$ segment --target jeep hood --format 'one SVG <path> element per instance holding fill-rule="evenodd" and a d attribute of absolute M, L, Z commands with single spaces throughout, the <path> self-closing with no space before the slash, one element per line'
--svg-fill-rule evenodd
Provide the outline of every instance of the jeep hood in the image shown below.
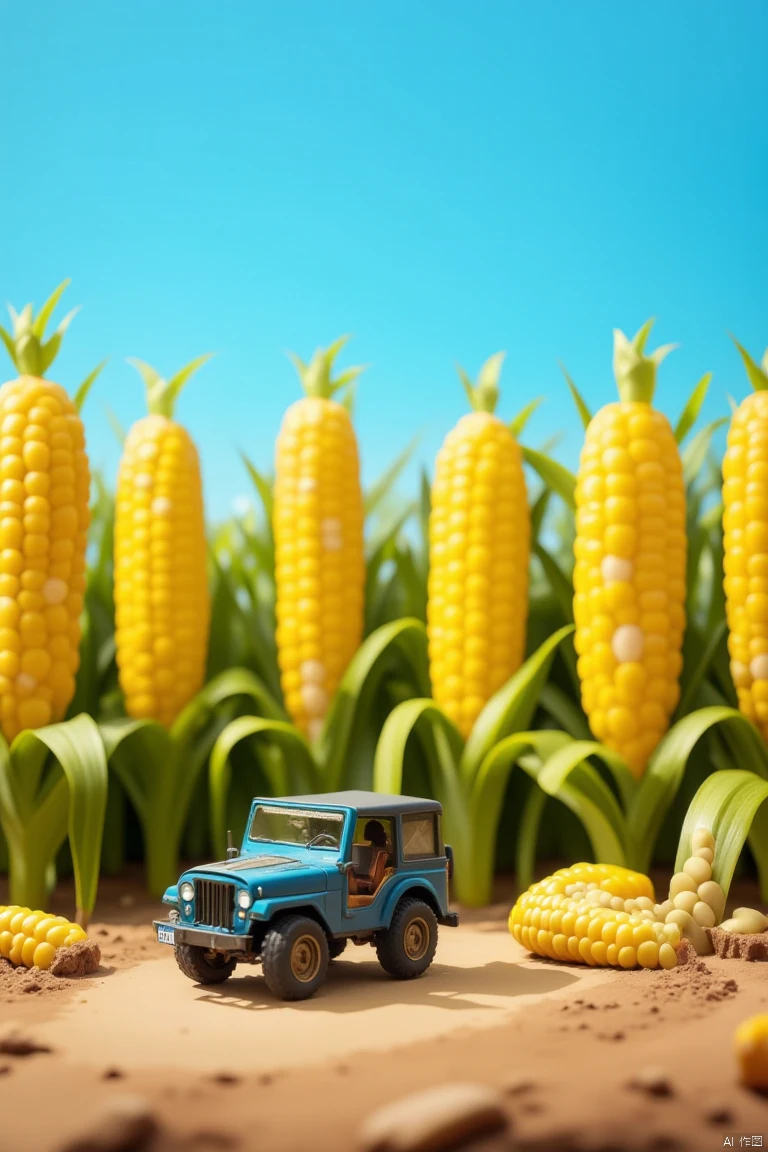
<path fill-rule="evenodd" d="M 256 854 L 201 866 L 191 870 L 205 878 L 237 881 L 247 884 L 256 894 L 256 887 L 261 888 L 263 898 L 323 891 L 327 890 L 327 875 L 323 868 L 288 857 L 271 854 Z"/>

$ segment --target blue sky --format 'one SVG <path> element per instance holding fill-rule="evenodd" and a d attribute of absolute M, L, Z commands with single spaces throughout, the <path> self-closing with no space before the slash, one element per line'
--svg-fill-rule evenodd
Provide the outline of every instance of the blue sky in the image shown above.
<path fill-rule="evenodd" d="M 0 197 L 0 300 L 40 302 L 61 278 L 72 276 L 69 305 L 83 304 L 57 365 L 59 381 L 73 385 L 104 355 L 111 359 L 85 410 L 92 460 L 114 476 L 119 450 L 103 410 L 107 402 L 125 425 L 144 412 L 140 379 L 123 359 L 135 355 L 170 373 L 204 350 L 218 355 L 190 384 L 177 410 L 201 447 L 209 515 L 224 516 L 248 486 L 237 448 L 269 470 L 282 411 L 299 393 L 286 348 L 305 356 L 345 332 L 354 334 L 345 362 L 369 362 L 355 410 L 366 479 L 372 480 L 417 431 L 422 433 L 419 459 L 427 464 L 466 405 L 453 365 L 458 359 L 473 375 L 490 352 L 507 349 L 500 414 L 510 417 L 534 395 L 548 398 L 529 428 L 531 444 L 563 431 L 559 457 L 573 467 L 582 437 L 556 363 L 563 359 L 594 408 L 613 398 L 611 329 L 635 330 L 650 314 L 657 315 L 656 341 L 682 344 L 662 369 L 657 402 L 675 418 L 689 388 L 706 369 L 716 373 L 705 416 L 727 412 L 726 392 L 743 397 L 747 385 L 727 331 L 760 355 L 768 339 L 768 73 L 766 0 L 581 1 L 451 0 L 323 0 L 134 1 L 123 3 L 1 0 L 0 98 L 5 126 Z"/>

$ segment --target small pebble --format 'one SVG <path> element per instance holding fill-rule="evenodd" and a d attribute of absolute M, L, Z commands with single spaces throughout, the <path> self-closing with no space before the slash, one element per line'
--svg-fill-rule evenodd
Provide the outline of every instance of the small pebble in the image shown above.
<path fill-rule="evenodd" d="M 670 1097 L 673 1093 L 672 1085 L 668 1073 L 662 1068 L 654 1066 L 649 1066 L 638 1071 L 629 1083 L 629 1087 L 656 1097 Z"/>
<path fill-rule="evenodd" d="M 447 1083 L 395 1101 L 374 1112 L 364 1123 L 359 1134 L 358 1147 L 364 1152 L 441 1152 L 486 1135 L 505 1132 L 509 1125 L 500 1094 L 484 1085 L 469 1083 Z"/>

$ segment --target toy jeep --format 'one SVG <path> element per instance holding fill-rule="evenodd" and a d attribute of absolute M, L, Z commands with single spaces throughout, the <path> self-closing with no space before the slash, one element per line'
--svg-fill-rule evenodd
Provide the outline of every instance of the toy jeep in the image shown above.
<path fill-rule="evenodd" d="M 281 999 L 298 1000 L 312 996 L 324 982 L 329 962 L 341 955 L 350 938 L 356 945 L 372 944 L 385 971 L 398 980 L 420 976 L 434 960 L 439 924 L 456 927 L 459 917 L 447 906 L 452 854 L 441 838 L 441 805 L 435 801 L 357 791 L 253 801 L 241 849 L 229 848 L 227 860 L 188 870 L 162 897 L 171 907 L 168 921 L 155 921 L 158 941 L 172 945 L 181 971 L 196 983 L 219 983 L 231 976 L 236 964 L 261 962 L 268 989 Z"/>

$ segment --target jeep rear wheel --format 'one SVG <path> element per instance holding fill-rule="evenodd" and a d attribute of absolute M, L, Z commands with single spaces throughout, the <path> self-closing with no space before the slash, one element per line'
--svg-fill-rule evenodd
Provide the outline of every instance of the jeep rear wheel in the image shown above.
<path fill-rule="evenodd" d="M 180 943 L 175 945 L 174 951 L 177 963 L 181 971 L 190 979 L 196 983 L 203 984 L 211 984 L 222 983 L 227 980 L 234 970 L 236 961 L 232 958 L 228 958 L 220 953 L 212 952 L 198 946 Z"/>
<path fill-rule="evenodd" d="M 320 926 L 308 917 L 292 915 L 278 920 L 266 934 L 262 948 L 262 960 L 264 976 L 269 990 L 277 997 L 287 1000 L 297 1000 L 306 999 L 314 995 L 325 980 L 329 961 L 329 950 L 326 935 Z"/>
<path fill-rule="evenodd" d="M 423 974 L 431 964 L 437 947 L 438 925 L 434 912 L 425 902 L 415 897 L 406 897 L 397 905 L 389 929 L 382 933 L 376 943 L 377 956 L 381 965 L 388 974 L 397 979 L 410 979 Z"/>

